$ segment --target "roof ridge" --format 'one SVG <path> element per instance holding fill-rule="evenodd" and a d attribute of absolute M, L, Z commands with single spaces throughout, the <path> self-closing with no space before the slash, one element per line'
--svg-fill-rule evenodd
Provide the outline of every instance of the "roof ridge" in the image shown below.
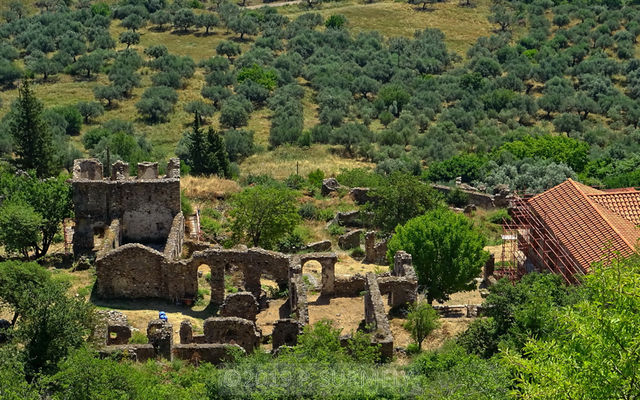
<path fill-rule="evenodd" d="M 633 252 L 636 252 L 636 246 L 631 244 L 627 239 L 625 235 L 622 234 L 616 225 L 611 223 L 610 219 L 603 213 L 600 207 L 602 207 L 608 211 L 611 212 L 609 209 L 599 204 L 594 202 L 589 196 L 576 187 L 577 190 L 582 194 L 585 199 L 590 205 L 604 220 L 614 231 Z M 616 213 L 613 213 L 621 218 L 625 219 Z M 570 178 L 569 179 L 573 184 L 574 182 Z"/>

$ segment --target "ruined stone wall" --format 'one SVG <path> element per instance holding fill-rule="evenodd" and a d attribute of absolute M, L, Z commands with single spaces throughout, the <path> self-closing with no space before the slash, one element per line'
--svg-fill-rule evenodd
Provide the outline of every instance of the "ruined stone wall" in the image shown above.
<path fill-rule="evenodd" d="M 220 316 L 225 317 L 237 317 L 249 320 L 255 323 L 257 315 L 259 311 L 259 306 L 254 296 L 248 292 L 240 292 L 227 295 L 220 309 Z"/>
<path fill-rule="evenodd" d="M 380 345 L 381 354 L 383 359 L 390 359 L 393 355 L 393 338 L 380 291 L 375 273 L 368 273 L 366 277 L 366 292 L 364 302 L 365 323 L 372 332 L 372 343 Z"/>
<path fill-rule="evenodd" d="M 182 244 L 184 240 L 184 234 L 185 230 L 184 225 L 184 217 L 181 211 L 175 216 L 168 236 L 165 244 L 164 253 L 165 257 L 171 260 L 180 259 L 182 252 Z"/>
<path fill-rule="evenodd" d="M 291 277 L 289 285 L 289 297 L 291 312 L 296 315 L 296 320 L 303 326 L 309 323 L 308 301 L 307 297 L 306 288 L 302 279 L 302 273 L 294 273 Z"/>
<path fill-rule="evenodd" d="M 356 274 L 351 276 L 340 276 L 336 277 L 335 286 L 335 290 L 334 295 L 337 297 L 353 297 L 360 296 L 365 290 L 366 283 L 366 279 L 364 275 L 360 274 Z"/>
<path fill-rule="evenodd" d="M 289 257 L 281 253 L 255 248 L 244 250 L 212 248 L 206 250 L 193 253 L 192 257 L 185 262 L 194 267 L 197 272 L 198 265 L 205 264 L 211 268 L 211 300 L 216 304 L 222 304 L 224 300 L 224 268 L 228 265 L 237 266 L 243 273 L 245 290 L 251 292 L 256 299 L 260 299 L 262 290 L 260 280 L 263 274 L 268 276 L 277 282 L 281 290 L 288 286 L 289 266 Z"/>
<path fill-rule="evenodd" d="M 143 170 L 143 175 L 134 179 L 117 172 L 125 169 L 114 165 L 114 179 L 102 179 L 103 170 L 102 164 L 94 159 L 83 159 L 74 161 L 72 185 L 75 217 L 74 251 L 77 255 L 91 251 L 94 247 L 93 238 L 95 229 L 104 230 L 115 219 L 119 219 L 123 242 L 164 243 L 169 234 L 174 218 L 180 211 L 180 180 L 174 169 L 170 169 L 167 177 L 157 177 L 157 163 L 154 168 L 139 165 L 139 173 Z M 174 168 L 175 161 L 170 167 Z"/>
<path fill-rule="evenodd" d="M 232 344 L 211 343 L 199 344 L 191 343 L 193 344 L 178 344 L 174 345 L 172 350 L 173 358 L 187 361 L 194 365 L 198 365 L 203 362 L 207 362 L 216 365 L 231 361 L 233 350 L 239 350 L 244 351 L 244 349 L 238 345 Z"/>
<path fill-rule="evenodd" d="M 468 195 L 468 203 L 487 209 L 491 209 L 496 207 L 494 200 L 494 196 L 485 193 L 467 190 L 459 189 L 463 192 Z M 431 187 L 442 193 L 446 196 L 449 192 L 456 189 L 455 187 L 451 187 L 443 185 L 433 184 L 432 183 Z"/>
<path fill-rule="evenodd" d="M 275 322 L 272 334 L 272 349 L 275 350 L 284 345 L 291 346 L 296 346 L 298 335 L 302 334 L 302 325 L 297 320 L 289 318 L 285 319 L 280 319 Z"/>
<path fill-rule="evenodd" d="M 104 256 L 96 259 L 97 293 L 100 297 L 111 298 L 162 298 L 171 301 L 181 300 L 185 298 L 194 298 L 197 293 L 197 269 L 185 262 L 173 262 L 167 259 L 162 253 L 140 244 L 126 244 L 109 252 Z"/>
<path fill-rule="evenodd" d="M 95 257 L 100 258 L 104 256 L 109 252 L 115 249 L 120 246 L 121 239 L 121 235 L 119 219 L 118 221 L 117 219 L 112 221 L 108 228 L 106 229 L 101 243 L 98 251 Z"/>
<path fill-rule="evenodd" d="M 335 265 L 338 260 L 336 253 L 306 253 L 295 257 L 299 258 L 293 263 L 298 263 L 302 268 L 307 261 L 316 261 L 321 264 L 322 282 L 321 294 L 325 295 L 333 295 L 335 291 Z"/>
<path fill-rule="evenodd" d="M 387 264 L 386 256 L 387 250 L 387 245 L 388 239 L 383 240 L 379 242 L 376 241 L 376 233 L 373 231 L 368 231 L 365 236 L 365 255 L 364 262 L 369 263 L 382 265 Z"/>
<path fill-rule="evenodd" d="M 232 317 L 212 317 L 206 319 L 203 324 L 204 335 L 206 343 L 225 343 L 236 344 L 244 348 L 246 352 L 251 352 L 260 345 L 261 333 L 256 329 L 256 325 L 251 321 L 242 318 Z"/>

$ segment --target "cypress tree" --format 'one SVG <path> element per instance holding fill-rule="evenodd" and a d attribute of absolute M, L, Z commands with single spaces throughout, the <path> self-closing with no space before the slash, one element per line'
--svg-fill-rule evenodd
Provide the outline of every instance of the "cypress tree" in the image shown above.
<path fill-rule="evenodd" d="M 190 142 L 188 147 L 191 166 L 191 171 L 193 175 L 200 175 L 205 173 L 205 168 L 206 147 L 205 138 L 200 128 L 199 117 L 198 112 L 196 112 L 194 117 L 193 130 L 190 135 Z"/>
<path fill-rule="evenodd" d="M 54 173 L 54 166 L 53 141 L 51 131 L 42 118 L 43 104 L 35 97 L 28 80 L 24 80 L 19 89 L 19 97 L 13 105 L 9 120 L 9 130 L 16 146 L 17 163 L 19 167 L 25 170 L 35 170 L 38 177 L 48 177 Z"/>
<path fill-rule="evenodd" d="M 230 163 L 224 140 L 221 135 L 210 127 L 208 128 L 207 138 L 210 156 L 215 160 L 215 170 L 210 172 L 229 179 L 231 175 L 230 170 Z M 212 167 L 214 166 L 214 162 L 212 162 Z"/>

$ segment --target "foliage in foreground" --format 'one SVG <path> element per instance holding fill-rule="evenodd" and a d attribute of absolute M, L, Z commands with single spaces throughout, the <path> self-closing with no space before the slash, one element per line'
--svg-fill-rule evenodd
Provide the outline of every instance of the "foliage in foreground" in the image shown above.
<path fill-rule="evenodd" d="M 558 328 L 551 337 L 532 338 L 524 347 L 523 354 L 508 351 L 505 356 L 516 376 L 518 395 L 524 398 L 547 399 L 628 399 L 637 397 L 640 390 L 638 379 L 640 359 L 640 334 L 638 330 L 640 323 L 640 259 L 636 256 L 627 260 L 616 258 L 593 265 L 593 272 L 584 279 L 584 299 L 571 306 L 560 309 L 557 315 Z"/>

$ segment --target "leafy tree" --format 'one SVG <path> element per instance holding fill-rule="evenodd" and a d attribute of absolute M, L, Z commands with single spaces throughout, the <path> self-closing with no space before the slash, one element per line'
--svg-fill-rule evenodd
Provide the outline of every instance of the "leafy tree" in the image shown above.
<path fill-rule="evenodd" d="M 501 4 L 494 4 L 490 9 L 491 14 L 488 16 L 489 22 L 497 24 L 500 26 L 500 31 L 504 32 L 508 30 L 516 21 L 516 16 L 514 12 L 505 6 Z"/>
<path fill-rule="evenodd" d="M 0 243 L 4 246 L 5 250 L 8 254 L 18 254 L 25 258 L 29 257 L 29 252 L 32 251 L 40 240 L 40 228 L 42 221 L 42 217 L 34 211 L 32 207 L 25 203 L 15 202 L 5 202 L 0 209 Z"/>
<path fill-rule="evenodd" d="M 224 139 L 229 157 L 230 161 L 234 162 L 238 162 L 251 155 L 255 152 L 254 140 L 253 138 L 254 134 L 253 131 L 243 130 L 227 130 L 224 135 Z"/>
<path fill-rule="evenodd" d="M 365 126 L 359 123 L 347 123 L 340 127 L 335 129 L 331 138 L 331 143 L 344 145 L 347 153 L 351 155 L 353 154 L 352 147 L 357 144 L 371 140 L 373 136 L 372 132 Z"/>
<path fill-rule="evenodd" d="M 226 40 L 218 43 L 216 47 L 216 52 L 218 55 L 222 55 L 226 56 L 230 60 L 241 53 L 240 45 L 230 41 Z"/>
<path fill-rule="evenodd" d="M 524 397 L 535 396 L 542 399 L 567 399 L 584 398 L 601 399 L 633 397 L 638 391 L 637 376 L 638 353 L 636 348 L 637 338 L 635 327 L 639 323 L 637 310 L 640 305 L 638 278 L 640 270 L 637 257 L 633 256 L 627 260 L 617 257 L 595 264 L 590 274 L 585 277 L 584 283 L 585 299 L 573 305 L 557 309 L 556 329 L 550 337 L 532 338 L 525 347 L 526 357 L 514 352 L 506 353 L 506 358 L 516 377 L 516 393 Z"/>
<path fill-rule="evenodd" d="M 0 193 L 7 202 L 7 206 L 13 203 L 24 205 L 26 209 L 32 209 L 40 218 L 38 241 L 31 244 L 35 257 L 38 258 L 46 254 L 60 228 L 62 221 L 72 215 L 71 189 L 64 176 L 43 180 L 29 176 L 16 176 L 10 172 L 3 172 L 0 178 Z M 35 216 L 30 220 L 35 221 Z M 16 238 L 12 240 L 24 240 Z"/>
<path fill-rule="evenodd" d="M 204 86 L 201 92 L 202 96 L 212 101 L 213 101 L 215 109 L 219 107 L 221 102 L 222 102 L 231 96 L 231 92 L 228 88 L 221 86 Z"/>
<path fill-rule="evenodd" d="M 150 21 L 156 25 L 158 30 L 165 30 L 164 25 L 169 25 L 172 21 L 172 16 L 168 11 L 164 10 L 158 10 L 150 15 Z"/>
<path fill-rule="evenodd" d="M 196 27 L 205 27 L 205 34 L 208 35 L 210 29 L 219 25 L 220 21 L 216 15 L 212 13 L 204 13 L 196 16 Z"/>
<path fill-rule="evenodd" d="M 101 100 L 107 100 L 107 107 L 110 108 L 114 100 L 122 99 L 122 91 L 116 87 L 112 85 L 101 85 L 95 87 L 93 91 L 96 99 Z"/>
<path fill-rule="evenodd" d="M 233 99 L 229 99 L 223 103 L 220 112 L 220 123 L 225 127 L 230 127 L 234 129 L 244 126 L 248 123 L 249 114 L 246 108 L 240 101 Z"/>
<path fill-rule="evenodd" d="M 264 87 L 269 90 L 273 90 L 276 86 L 277 82 L 277 76 L 274 70 L 270 69 L 265 69 L 254 63 L 251 67 L 246 67 L 241 69 L 238 73 L 237 77 L 237 81 L 240 83 L 250 80 Z"/>
<path fill-rule="evenodd" d="M 420 351 L 423 342 L 435 329 L 439 327 L 440 323 L 438 315 L 431 305 L 425 302 L 418 302 L 418 303 L 411 305 L 404 327 L 411 335 L 412 339 L 418 344 L 418 350 Z"/>
<path fill-rule="evenodd" d="M 403 250 L 411 254 L 419 283 L 426 291 L 427 300 L 430 304 L 434 300 L 442 301 L 447 300 L 450 294 L 463 290 L 471 290 L 474 286 L 473 279 L 479 275 L 488 255 L 484 250 L 485 240 L 466 217 L 443 208 L 438 208 L 423 215 L 410 220 L 406 224 L 397 227 L 393 236 L 388 245 L 388 257 L 391 261 L 394 255 L 398 250 Z"/>
<path fill-rule="evenodd" d="M 368 210 L 373 211 L 373 222 L 387 232 L 393 231 L 397 225 L 406 223 L 409 220 L 423 214 L 436 206 L 439 200 L 438 196 L 435 191 L 414 176 L 398 172 L 395 172 L 384 179 L 380 181 L 379 185 L 370 191 L 371 202 L 367 206 Z"/>
<path fill-rule="evenodd" d="M 91 53 L 84 55 L 77 60 L 73 65 L 74 71 L 86 71 L 85 78 L 91 78 L 91 73 L 99 71 L 102 67 L 104 63 L 104 55 L 100 52 L 95 51 Z"/>
<path fill-rule="evenodd" d="M 33 379 L 38 373 L 48 373 L 55 371 L 57 362 L 69 354 L 72 349 L 81 347 L 85 343 L 85 339 L 95 326 L 93 306 L 80 297 L 72 297 L 67 295 L 68 286 L 63 282 L 53 279 L 49 272 L 41 273 L 35 270 L 41 267 L 34 263 L 6 262 L 0 264 L 0 285 L 3 289 L 0 293 L 0 299 L 8 304 L 15 312 L 19 312 L 20 322 L 14 332 L 15 337 L 23 346 L 22 352 L 25 362 L 27 377 Z"/>
<path fill-rule="evenodd" d="M 186 32 L 190 27 L 195 25 L 196 21 L 196 17 L 192 10 L 186 8 L 182 8 L 175 13 L 172 20 L 174 28 L 178 29 L 184 32 Z"/>
<path fill-rule="evenodd" d="M 125 28 L 134 32 L 136 32 L 136 30 L 141 28 L 145 25 L 145 21 L 142 17 L 137 14 L 130 14 L 123 20 L 122 21 L 121 25 Z"/>
<path fill-rule="evenodd" d="M 84 124 L 89 124 L 90 120 L 94 118 L 100 117 L 104 112 L 104 107 L 98 102 L 93 102 L 81 101 L 76 104 L 76 107 L 81 115 L 84 119 Z"/>
<path fill-rule="evenodd" d="M 258 25 L 254 17 L 250 14 L 245 13 L 235 18 L 230 22 L 229 27 L 231 30 L 240 35 L 240 40 L 244 40 L 244 35 L 256 35 L 258 32 Z"/>
<path fill-rule="evenodd" d="M 48 80 L 49 76 L 57 74 L 62 69 L 60 65 L 55 61 L 47 57 L 43 54 L 38 55 L 40 56 L 34 57 L 30 57 L 26 64 L 29 69 L 35 73 L 42 74 L 44 82 Z"/>
<path fill-rule="evenodd" d="M 466 154 L 458 155 L 444 161 L 431 164 L 425 174 L 428 179 L 434 182 L 448 182 L 461 176 L 463 182 L 470 183 L 480 178 L 487 162 L 486 157 L 480 156 L 474 153 L 470 154 Z"/>
<path fill-rule="evenodd" d="M 199 100 L 195 101 L 191 101 L 184 106 L 184 110 L 189 113 L 193 113 L 193 114 L 198 116 L 200 119 L 199 123 L 202 124 L 203 122 L 203 117 L 209 117 L 213 115 L 214 111 L 214 107 L 211 105 Z"/>
<path fill-rule="evenodd" d="M 60 106 L 53 108 L 53 111 L 63 117 L 66 122 L 65 134 L 72 136 L 79 135 L 81 130 L 82 124 L 82 116 L 76 106 L 71 105 L 69 106 Z"/>
<path fill-rule="evenodd" d="M 422 4 L 421 10 L 426 10 L 427 3 L 428 4 L 433 4 L 437 2 L 437 0 L 409 0 L 409 4 L 418 5 L 418 4 Z"/>
<path fill-rule="evenodd" d="M 234 238 L 239 241 L 247 241 L 254 246 L 260 246 L 266 248 L 270 248 L 294 228 L 299 223 L 300 219 L 297 209 L 295 193 L 289 190 L 270 186 L 256 186 L 247 188 L 233 197 L 231 204 L 232 208 L 230 214 L 232 220 L 231 227 Z"/>
<path fill-rule="evenodd" d="M 52 135 L 42 118 L 43 105 L 35 96 L 27 79 L 19 88 L 18 98 L 12 105 L 9 115 L 9 131 L 14 141 L 16 154 L 18 158 L 17 163 L 19 167 L 25 170 L 35 170 L 39 177 L 50 176 L 53 172 Z"/>
<path fill-rule="evenodd" d="M 5 85 L 12 85 L 18 79 L 22 77 L 22 71 L 15 64 L 8 60 L 0 58 L 0 84 Z"/>
<path fill-rule="evenodd" d="M 131 45 L 135 45 L 140 43 L 140 34 L 134 31 L 125 31 L 120 34 L 119 38 L 120 42 L 127 45 L 127 50 Z"/>
<path fill-rule="evenodd" d="M 135 105 L 139 113 L 150 122 L 160 122 L 166 120 L 171 112 L 173 112 L 174 105 L 177 101 L 178 97 L 176 91 L 170 87 L 162 86 L 153 86 L 144 91 L 140 101 Z"/>

